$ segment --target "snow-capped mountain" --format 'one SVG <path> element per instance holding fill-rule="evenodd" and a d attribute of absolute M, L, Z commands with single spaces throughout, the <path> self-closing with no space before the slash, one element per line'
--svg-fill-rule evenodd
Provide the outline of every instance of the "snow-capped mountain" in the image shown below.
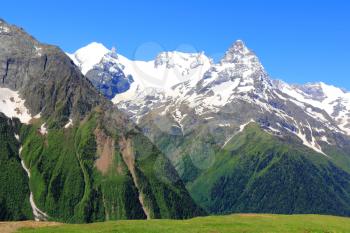
<path fill-rule="evenodd" d="M 336 123 L 339 128 L 347 134 L 350 135 L 350 93 L 331 85 L 328 85 L 322 82 L 316 83 L 310 83 L 303 85 L 289 85 L 285 83 L 281 82 L 276 82 L 278 88 L 283 92 L 287 94 L 293 98 L 290 99 L 297 101 L 297 104 L 304 108 L 308 113 L 310 109 L 306 107 L 309 105 L 324 110 Z M 313 117 L 319 117 L 318 115 Z"/>
<path fill-rule="evenodd" d="M 349 93 L 338 88 L 323 84 L 290 85 L 284 82 L 273 80 L 268 74 L 256 55 L 241 41 L 237 41 L 230 47 L 221 61 L 211 65 L 200 79 L 191 79 L 177 84 L 166 90 L 151 88 L 138 92 L 136 96 L 116 102 L 117 107 L 124 111 L 142 128 L 144 133 L 165 153 L 175 166 L 195 200 L 204 205 L 211 213 L 223 213 L 247 211 L 276 212 L 285 212 L 275 201 L 281 199 L 291 199 L 292 212 L 309 205 L 309 196 L 318 195 L 328 188 L 330 194 L 335 186 L 328 182 L 329 175 L 341 177 L 334 180 L 340 180 L 348 175 L 333 169 L 337 167 L 347 170 L 350 164 L 349 103 Z M 297 207 L 295 197 L 303 202 Z M 336 205 L 331 204 L 325 208 L 329 209 Z M 326 181 L 320 181 L 319 177 L 324 177 Z M 290 192 L 295 186 L 296 190 Z M 267 202 L 266 206 L 260 205 Z"/>
<path fill-rule="evenodd" d="M 130 60 L 123 56 L 116 53 L 114 49 L 109 50 L 99 43 L 94 42 L 78 50 L 73 54 L 67 54 L 89 79 L 101 90 L 101 85 L 106 87 L 114 85 L 118 85 L 122 87 L 108 90 L 107 97 L 111 99 L 115 96 L 113 102 L 117 103 L 123 100 L 127 100 L 134 99 L 144 91 L 148 91 L 149 88 L 156 92 L 168 90 L 173 86 L 179 83 L 189 80 L 198 81 L 211 65 L 211 60 L 202 53 L 185 53 L 176 51 L 170 52 L 163 52 L 157 55 L 155 59 L 150 61 L 136 61 Z"/>
<path fill-rule="evenodd" d="M 267 131 L 275 135 L 284 136 L 293 135 L 306 146 L 322 154 L 326 155 L 322 147 L 325 143 L 331 145 L 343 142 L 332 134 L 350 135 L 350 114 L 349 93 L 337 88 L 323 83 L 300 85 L 290 85 L 281 81 L 272 80 L 253 51 L 247 48 L 243 41 L 238 40 L 229 48 L 220 62 L 215 64 L 202 53 L 196 54 L 189 54 L 178 52 L 165 52 L 158 55 L 154 61 L 145 62 L 141 61 L 132 61 L 120 55 L 112 56 L 115 65 L 115 69 L 123 72 L 122 78 L 118 77 L 118 81 L 128 78 L 131 87 L 123 93 L 116 92 L 113 101 L 135 121 L 144 127 L 146 134 L 156 128 L 164 133 L 186 135 L 206 123 L 217 139 L 217 143 L 222 146 L 239 131 L 240 127 L 250 121 L 258 122 Z M 99 62 L 91 67 L 97 67 L 106 64 L 106 59 L 112 52 L 94 43 L 77 51 L 73 57 L 80 61 L 87 60 L 88 64 L 76 63 L 81 67 L 91 66 L 91 57 L 84 54 L 93 54 L 100 57 Z M 155 141 L 154 132 L 147 135 Z M 86 53 L 86 47 L 92 51 Z"/>
<path fill-rule="evenodd" d="M 84 47 L 79 49 L 73 54 L 71 54 L 67 53 L 67 54 L 74 62 L 80 69 L 85 76 L 87 72 L 93 68 L 96 64 L 100 62 L 104 55 L 105 55 L 110 52 L 107 48 L 106 48 L 100 43 L 93 42 L 88 45 Z"/>
<path fill-rule="evenodd" d="M 303 86 L 289 85 L 280 81 L 274 81 L 269 76 L 254 53 L 246 47 L 242 41 L 237 41 L 226 53 L 220 63 L 212 65 L 199 81 L 190 80 L 173 86 L 170 92 L 153 92 L 149 90 L 140 94 L 135 98 L 117 103 L 120 108 L 127 112 L 137 122 L 144 124 L 145 119 L 151 115 L 153 124 L 159 122 L 158 129 L 171 133 L 160 118 L 168 118 L 167 121 L 181 129 L 173 131 L 185 135 L 192 129 L 196 127 L 194 121 L 198 123 L 197 128 L 205 122 L 211 126 L 213 132 L 220 128 L 220 132 L 217 136 L 219 145 L 223 145 L 238 131 L 240 126 L 251 120 L 258 122 L 270 132 L 277 135 L 294 135 L 306 146 L 324 155 L 321 144 L 327 143 L 334 144 L 332 133 L 349 134 L 349 94 L 337 88 L 324 84 L 314 85 L 308 84 Z M 186 125 L 187 121 L 192 125 Z M 157 117 L 153 116 L 157 112 Z M 192 116 L 188 113 L 193 112 Z"/>

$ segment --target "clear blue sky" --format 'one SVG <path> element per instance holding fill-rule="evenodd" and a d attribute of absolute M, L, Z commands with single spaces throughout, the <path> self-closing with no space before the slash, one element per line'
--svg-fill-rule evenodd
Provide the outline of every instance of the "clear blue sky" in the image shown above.
<path fill-rule="evenodd" d="M 299 83 L 321 81 L 339 86 L 350 90 L 350 76 L 349 72 L 350 64 L 350 2 L 337 0 L 329 1 L 302 1 L 298 0 L 290 1 L 273 1 L 269 0 L 243 1 L 216 0 L 212 1 L 203 0 L 171 1 L 111 1 L 72 1 L 63 0 L 57 1 L 18 0 L 1 2 L 0 17 L 11 23 L 21 26 L 41 41 L 60 46 L 63 50 L 71 52 L 93 41 L 101 42 L 109 48 L 115 46 L 118 52 L 130 58 L 145 59 L 152 59 L 159 50 L 192 50 L 205 51 L 206 54 L 218 59 L 236 39 L 243 39 L 248 46 L 256 52 L 265 67 L 272 77 L 279 78 L 292 83 Z"/>

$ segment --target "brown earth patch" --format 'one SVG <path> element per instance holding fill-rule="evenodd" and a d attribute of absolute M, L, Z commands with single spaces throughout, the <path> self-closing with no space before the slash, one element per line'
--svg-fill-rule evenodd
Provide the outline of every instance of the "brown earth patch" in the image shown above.
<path fill-rule="evenodd" d="M 102 174 L 106 174 L 113 163 L 114 156 L 115 142 L 113 138 L 109 136 L 108 136 L 100 129 L 96 128 L 94 132 L 96 138 L 98 159 L 95 161 L 95 165 L 98 170 L 101 171 Z"/>

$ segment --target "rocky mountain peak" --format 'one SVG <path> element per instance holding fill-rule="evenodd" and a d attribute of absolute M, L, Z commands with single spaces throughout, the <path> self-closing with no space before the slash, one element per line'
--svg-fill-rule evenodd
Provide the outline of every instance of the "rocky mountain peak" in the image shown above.
<path fill-rule="evenodd" d="M 39 114 L 43 118 L 51 118 L 52 122 L 55 122 L 55 126 L 60 126 L 67 123 L 68 118 L 75 119 L 79 119 L 84 117 L 96 106 L 101 104 L 108 103 L 93 87 L 88 81 L 72 63 L 62 50 L 55 46 L 43 44 L 27 33 L 22 29 L 1 21 L 0 26 L 0 75 L 2 78 L 0 84 L 1 91 L 7 96 L 11 96 L 10 102 L 5 98 L 6 105 L 0 107 L 1 112 L 6 107 L 8 116 L 23 115 L 22 122 L 26 123 Z M 57 111 L 57 103 L 62 107 Z M 12 112 L 17 109 L 21 109 L 21 115 L 18 111 Z M 15 100 L 18 102 L 11 101 L 11 99 Z"/>
<path fill-rule="evenodd" d="M 268 74 L 264 69 L 256 55 L 251 50 L 247 48 L 243 41 L 237 40 L 226 52 L 220 63 L 214 65 L 206 72 L 200 85 L 204 85 L 202 89 L 208 91 L 213 90 L 220 97 L 222 106 L 227 103 L 232 95 L 239 94 L 245 94 L 253 92 L 260 95 L 266 95 L 265 92 L 272 88 L 272 84 Z M 228 98 L 222 98 L 223 90 L 225 90 L 226 96 Z"/>
<path fill-rule="evenodd" d="M 242 40 L 237 40 L 226 52 L 222 60 L 221 59 L 221 64 L 227 64 L 227 63 L 231 64 L 242 65 L 246 65 L 250 67 L 262 67 L 258 58 L 255 54 L 255 53 L 250 50 L 245 44 Z"/>

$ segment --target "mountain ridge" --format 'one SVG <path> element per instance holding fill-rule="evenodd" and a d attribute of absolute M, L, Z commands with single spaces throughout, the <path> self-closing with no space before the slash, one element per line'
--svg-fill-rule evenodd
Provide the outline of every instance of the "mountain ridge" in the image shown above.
<path fill-rule="evenodd" d="M 204 73 L 202 78 L 192 79 L 178 83 L 170 88 L 157 88 L 151 87 L 139 90 L 132 96 L 121 93 L 117 93 L 113 101 L 123 110 L 130 111 L 132 119 L 137 122 L 151 111 L 172 103 L 179 104 L 184 103 L 190 107 L 195 109 L 197 115 L 204 111 L 219 111 L 234 98 L 242 98 L 236 95 L 248 96 L 242 101 L 253 101 L 262 99 L 259 105 L 269 111 L 270 111 L 269 95 L 280 100 L 286 100 L 283 95 L 287 95 L 288 100 L 302 108 L 307 114 L 320 121 L 328 122 L 329 129 L 335 130 L 348 136 L 350 128 L 350 107 L 347 107 L 350 100 L 350 94 L 336 87 L 322 83 L 299 85 L 290 85 L 282 81 L 272 80 L 265 70 L 256 55 L 246 47 L 243 41 L 237 40 L 227 51 L 222 59 L 219 63 L 211 65 Z M 316 142 L 311 142 L 309 137 L 297 132 L 296 135 L 301 138 L 304 144 L 315 150 L 324 154 Z M 258 98 L 249 95 L 250 92 L 254 93 Z M 327 100 L 321 99 L 320 94 L 324 95 Z M 276 110 L 281 111 L 275 106 L 271 106 Z M 282 118 L 284 113 L 278 113 Z M 236 75 L 241 76 L 241 78 L 235 78 Z M 270 129 L 276 131 L 276 127 Z M 235 92 L 235 97 L 231 92 Z M 167 67 L 169 70 L 173 67 Z M 175 123 L 177 121 L 174 116 Z M 205 106 L 200 106 L 204 103 Z M 310 104 L 312 108 L 308 107 Z"/>

